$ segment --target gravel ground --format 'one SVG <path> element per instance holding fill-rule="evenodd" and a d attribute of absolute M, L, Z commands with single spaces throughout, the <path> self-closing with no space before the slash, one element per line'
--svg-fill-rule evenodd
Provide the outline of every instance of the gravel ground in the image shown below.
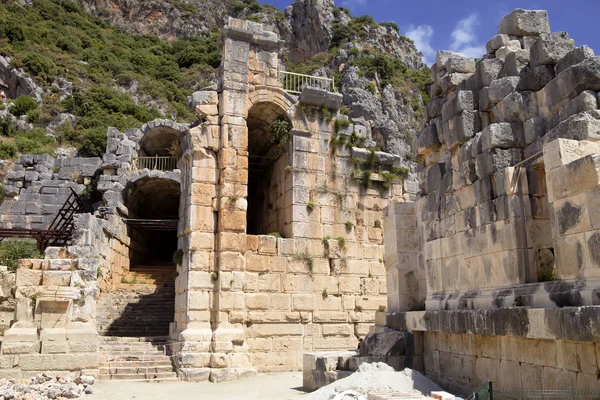
<path fill-rule="evenodd" d="M 97 381 L 94 387 L 94 394 L 85 398 L 87 400 L 129 400 L 133 399 L 140 400 L 186 400 L 190 399 L 215 400 L 285 400 L 298 399 L 305 394 L 302 390 L 302 372 L 292 372 L 290 373 L 262 374 L 241 380 L 216 384 L 205 382 L 196 383 L 188 382 L 149 383 L 139 382 Z"/>

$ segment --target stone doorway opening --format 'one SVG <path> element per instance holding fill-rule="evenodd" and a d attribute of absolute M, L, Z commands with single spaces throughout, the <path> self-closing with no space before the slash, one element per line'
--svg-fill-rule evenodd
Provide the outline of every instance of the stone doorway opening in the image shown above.
<path fill-rule="evenodd" d="M 176 272 L 174 257 L 178 247 L 177 225 L 179 217 L 180 183 L 174 179 L 145 177 L 137 180 L 128 188 L 125 197 L 125 203 L 129 212 L 128 217 L 124 219 L 129 239 L 129 270 L 125 272 L 115 292 L 103 293 L 99 300 L 97 324 L 99 332 L 106 336 L 159 338 L 166 341 L 169 332 L 169 326 L 174 320 L 175 285 L 174 280 Z"/>
<path fill-rule="evenodd" d="M 291 128 L 291 124 L 284 111 L 277 104 L 269 102 L 256 103 L 249 111 L 247 120 L 248 134 L 248 198 L 247 221 L 247 233 L 252 235 L 278 233 L 284 237 L 289 237 L 291 233 L 291 198 L 292 180 L 286 178 L 286 170 L 289 174 L 291 162 L 288 149 Z"/>

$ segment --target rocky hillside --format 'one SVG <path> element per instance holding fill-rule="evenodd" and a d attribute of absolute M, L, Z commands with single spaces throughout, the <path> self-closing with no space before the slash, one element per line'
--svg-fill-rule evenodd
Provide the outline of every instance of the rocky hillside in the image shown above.
<path fill-rule="evenodd" d="M 390 23 L 377 23 L 367 16 L 355 18 L 345 9 L 336 7 L 333 0 L 298 0 L 284 10 L 260 4 L 255 0 L 8 0 L 0 4 L 0 77 L 7 85 L 10 100 L 25 95 L 36 99 L 36 105 L 24 98 L 0 112 L 0 134 L 11 139 L 0 142 L 0 158 L 10 157 L 19 152 L 47 152 L 56 144 L 78 147 L 81 153 L 92 155 L 101 151 L 107 125 L 125 129 L 162 115 L 182 121 L 193 118 L 184 107 L 185 97 L 198 88 L 217 82 L 216 68 L 220 61 L 216 41 L 219 29 L 229 15 L 271 25 L 285 42 L 281 57 L 287 69 L 302 73 L 333 76 L 344 96 L 345 112 L 356 121 L 362 121 L 382 149 L 409 157 L 411 136 L 421 127 L 424 116 L 423 100 L 430 76 L 412 42 L 400 34 L 397 25 Z"/>

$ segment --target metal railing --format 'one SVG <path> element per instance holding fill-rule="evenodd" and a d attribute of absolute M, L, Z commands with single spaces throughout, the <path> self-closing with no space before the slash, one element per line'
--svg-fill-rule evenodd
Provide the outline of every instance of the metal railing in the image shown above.
<path fill-rule="evenodd" d="M 145 169 L 167 171 L 171 171 L 177 168 L 177 159 L 173 157 L 165 156 L 152 156 L 150 157 L 140 157 L 134 158 L 133 163 L 133 169 L 136 170 Z"/>
<path fill-rule="evenodd" d="M 330 78 L 307 75 L 284 71 L 278 71 L 278 78 L 282 88 L 288 93 L 297 94 L 301 93 L 304 87 L 318 88 L 326 90 L 330 92 L 335 92 L 335 86 L 334 79 Z"/>

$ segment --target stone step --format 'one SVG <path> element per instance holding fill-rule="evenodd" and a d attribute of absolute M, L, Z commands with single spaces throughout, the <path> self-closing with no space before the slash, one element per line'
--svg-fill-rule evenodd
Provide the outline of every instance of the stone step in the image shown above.
<path fill-rule="evenodd" d="M 115 362 L 123 364 L 124 362 L 129 361 L 141 362 L 150 361 L 170 361 L 169 357 L 164 355 L 162 353 L 145 354 L 137 352 L 115 352 L 113 353 L 104 351 L 99 354 L 99 359 L 104 362 Z"/>
<path fill-rule="evenodd" d="M 144 365 L 136 366 L 128 366 L 130 365 L 123 366 L 119 366 L 117 362 L 109 367 L 101 367 L 98 372 L 102 375 L 108 375 L 131 374 L 148 374 L 165 373 L 169 373 L 173 372 L 171 365 L 157 366 Z"/>
<path fill-rule="evenodd" d="M 133 337 L 129 337 L 107 336 L 100 336 L 98 341 L 109 342 L 165 342 L 169 340 L 169 335 L 157 335 L 159 336 Z"/>
<path fill-rule="evenodd" d="M 139 381 L 164 381 L 169 380 L 174 381 L 178 380 L 176 372 L 162 372 L 160 373 L 150 373 L 147 375 L 143 373 L 121 374 L 99 374 L 99 380 L 116 380 Z"/>
<path fill-rule="evenodd" d="M 165 360 L 143 361 L 127 361 L 123 362 L 117 361 L 99 361 L 99 368 L 110 369 L 117 367 L 117 368 L 121 368 L 125 367 L 130 368 L 145 368 L 146 366 L 154 368 L 163 367 L 167 367 L 172 368 L 172 364 L 170 359 L 163 359 Z"/>
<path fill-rule="evenodd" d="M 158 351 L 162 352 L 164 347 L 168 344 L 158 344 L 139 342 L 132 342 L 130 343 L 122 342 L 115 344 L 108 344 L 104 343 L 99 345 L 99 350 L 104 351 L 104 350 L 113 352 L 120 351 L 134 351 L 147 352 Z"/>

